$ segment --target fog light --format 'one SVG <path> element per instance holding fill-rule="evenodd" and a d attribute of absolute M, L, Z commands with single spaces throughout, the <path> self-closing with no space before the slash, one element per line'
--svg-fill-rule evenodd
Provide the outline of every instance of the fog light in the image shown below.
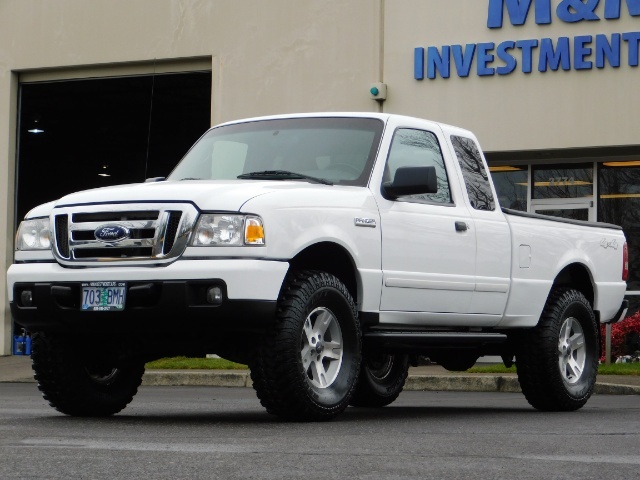
<path fill-rule="evenodd" d="M 222 290 L 219 286 L 208 287 L 206 295 L 207 302 L 214 305 L 218 305 L 222 303 L 223 298 L 222 294 Z"/>
<path fill-rule="evenodd" d="M 27 307 L 32 307 L 33 305 L 33 296 L 32 291 L 28 290 L 23 290 L 20 295 L 20 298 L 22 306 Z"/>

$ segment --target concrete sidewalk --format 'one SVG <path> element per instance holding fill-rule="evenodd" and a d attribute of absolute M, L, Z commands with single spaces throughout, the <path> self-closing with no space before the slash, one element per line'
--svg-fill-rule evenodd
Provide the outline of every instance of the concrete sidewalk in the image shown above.
<path fill-rule="evenodd" d="M 437 365 L 410 368 L 405 390 L 426 391 L 465 391 L 488 392 L 521 392 L 520 388 L 515 374 L 477 374 L 450 372 Z M 143 377 L 143 385 L 158 386 L 211 386 L 234 387 L 252 387 L 249 371 L 243 370 L 148 370 Z M 614 375 L 599 375 L 594 393 L 601 394 L 640 395 L 640 376 Z M 30 358 L 26 356 L 2 356 L 0 360 L 0 382 L 34 382 Z"/>

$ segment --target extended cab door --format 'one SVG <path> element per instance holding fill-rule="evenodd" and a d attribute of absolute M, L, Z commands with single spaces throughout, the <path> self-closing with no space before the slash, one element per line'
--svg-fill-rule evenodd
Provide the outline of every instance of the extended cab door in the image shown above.
<path fill-rule="evenodd" d="M 507 222 L 495 199 L 496 198 L 483 157 L 475 139 L 468 132 L 450 127 L 446 127 L 453 153 L 459 164 L 465 187 L 465 192 L 475 226 L 476 248 L 475 287 L 468 313 L 475 315 L 485 315 L 484 326 L 492 326 L 498 322 L 505 310 L 510 284 L 511 248 L 511 233 Z"/>
<path fill-rule="evenodd" d="M 429 122 L 406 119 L 402 125 L 387 125 L 393 133 L 384 167 L 377 166 L 377 186 L 372 186 L 378 200 L 381 218 L 382 256 L 383 280 L 381 302 L 381 322 L 403 324 L 442 324 L 443 315 L 455 317 L 467 313 L 475 290 L 474 274 L 476 250 L 476 238 L 474 221 L 460 194 L 460 180 L 456 171 L 445 161 L 446 143 L 440 126 Z M 404 166 L 435 166 L 438 189 L 437 193 L 404 196 L 396 199 L 385 199 L 380 187 L 382 183 L 393 179 L 397 169 Z"/>

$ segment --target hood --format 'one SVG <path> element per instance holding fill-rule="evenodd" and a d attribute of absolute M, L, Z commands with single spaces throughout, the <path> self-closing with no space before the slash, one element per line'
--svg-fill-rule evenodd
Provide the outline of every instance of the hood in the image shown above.
<path fill-rule="evenodd" d="M 332 189 L 332 186 L 318 185 L 300 181 L 234 180 L 224 180 L 210 181 L 178 181 L 174 182 L 166 181 L 150 183 L 121 185 L 88 190 L 67 195 L 56 201 L 39 206 L 30 211 L 26 218 L 48 216 L 53 208 L 67 206 L 102 203 L 149 202 L 187 202 L 192 203 L 201 210 L 234 211 L 240 211 L 242 205 L 251 199 L 268 193 L 299 190 L 316 189 Z"/>

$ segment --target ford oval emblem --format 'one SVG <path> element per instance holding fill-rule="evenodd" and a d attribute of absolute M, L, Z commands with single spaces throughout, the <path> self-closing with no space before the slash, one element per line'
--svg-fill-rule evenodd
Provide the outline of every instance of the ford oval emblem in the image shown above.
<path fill-rule="evenodd" d="M 130 232 L 128 228 L 120 225 L 105 225 L 98 228 L 94 231 L 94 235 L 97 240 L 104 242 L 109 242 L 109 243 L 121 241 L 130 237 Z"/>

